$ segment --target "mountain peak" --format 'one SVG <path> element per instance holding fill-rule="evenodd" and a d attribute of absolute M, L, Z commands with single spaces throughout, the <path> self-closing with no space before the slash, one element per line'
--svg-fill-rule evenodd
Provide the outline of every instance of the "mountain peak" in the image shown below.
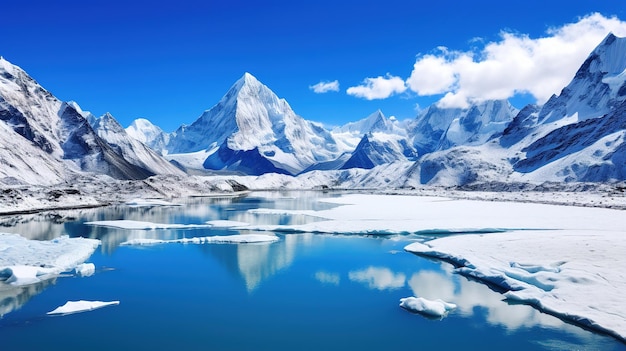
<path fill-rule="evenodd" d="M 604 73 L 602 74 L 614 75 L 622 73 L 626 68 L 626 60 L 624 60 L 624 54 L 626 54 L 626 38 L 617 37 L 613 33 L 609 33 L 604 39 L 593 51 L 587 60 L 589 64 L 585 65 L 584 63 L 582 68 L 587 68 L 593 71 L 599 71 Z M 599 62 L 595 63 L 592 61 L 599 61 L 595 58 L 600 58 Z"/>
<path fill-rule="evenodd" d="M 241 78 L 234 84 L 238 89 L 239 90 L 245 86 L 252 87 L 257 87 L 263 85 L 257 78 L 248 72 L 245 72 Z"/>

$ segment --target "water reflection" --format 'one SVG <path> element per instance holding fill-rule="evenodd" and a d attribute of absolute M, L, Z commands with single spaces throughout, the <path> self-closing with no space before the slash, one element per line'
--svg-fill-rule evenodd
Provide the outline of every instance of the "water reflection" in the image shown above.
<path fill-rule="evenodd" d="M 279 241 L 267 244 L 212 245 L 199 245 L 200 250 L 217 259 L 231 274 L 240 277 L 243 281 L 249 294 L 259 287 L 263 281 L 271 277 L 281 270 L 290 266 L 293 262 L 297 254 L 298 249 L 310 245 L 312 238 L 312 234 L 305 234 L 301 235 L 283 235 Z"/>
<path fill-rule="evenodd" d="M 555 317 L 541 312 L 529 306 L 510 304 L 503 300 L 503 296 L 484 285 L 453 274 L 450 265 L 443 264 L 445 274 L 433 271 L 421 271 L 414 273 L 408 281 L 408 284 L 415 296 L 420 296 L 429 299 L 440 299 L 454 303 L 458 306 L 455 312 L 465 317 L 470 317 L 482 310 L 485 314 L 485 317 L 488 323 L 504 327 L 511 331 L 522 328 L 539 327 L 564 330 L 581 338 L 590 339 L 593 335 L 582 329 L 567 323 Z"/>
<path fill-rule="evenodd" d="M 341 280 L 340 276 L 338 273 L 334 273 L 323 271 L 316 271 L 314 275 L 315 279 L 324 284 L 337 285 L 339 285 Z"/>
<path fill-rule="evenodd" d="M 37 283 L 25 286 L 13 286 L 6 284 L 0 283 L 0 318 L 9 313 L 19 309 L 29 301 L 32 297 L 41 293 L 48 287 L 56 283 L 57 278 L 45 280 Z"/>
<path fill-rule="evenodd" d="M 367 285 L 371 289 L 384 290 L 397 289 L 405 286 L 406 276 L 402 273 L 393 273 L 390 269 L 383 267 L 374 267 L 370 266 L 367 269 L 349 272 L 348 276 L 351 281 L 362 283 Z"/>

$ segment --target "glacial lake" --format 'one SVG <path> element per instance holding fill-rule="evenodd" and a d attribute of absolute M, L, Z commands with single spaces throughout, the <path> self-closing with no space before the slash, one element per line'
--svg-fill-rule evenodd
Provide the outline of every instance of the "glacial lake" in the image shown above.
<path fill-rule="evenodd" d="M 585 330 L 525 305 L 508 304 L 497 291 L 453 273 L 452 265 L 427 259 L 405 252 L 402 248 L 419 238 L 415 236 L 373 236 L 276 233 L 278 242 L 258 244 L 187 244 L 173 243 L 144 246 L 119 246 L 130 238 L 170 239 L 239 234 L 236 230 L 203 227 L 180 229 L 129 230 L 85 225 L 88 221 L 125 219 L 158 223 L 201 224 L 211 220 L 230 220 L 258 224 L 293 224 L 321 220 L 310 216 L 249 212 L 259 208 L 301 210 L 327 208 L 334 205 L 317 201 L 322 198 L 342 195 L 338 193 L 306 192 L 254 192 L 245 197 L 188 199 L 182 206 L 133 207 L 123 206 L 1 218 L 0 232 L 18 233 L 31 239 L 50 239 L 60 235 L 81 236 L 102 239 L 102 244 L 88 261 L 96 265 L 96 273 L 89 277 L 63 276 L 34 285 L 18 288 L 0 285 L 0 350 L 395 350 L 626 350 L 626 345 L 612 338 Z M 443 319 L 431 319 L 399 308 L 399 299 L 410 296 L 439 297 L 459 306 Z M 45 314 L 69 300 L 119 300 L 121 304 L 83 313 L 52 317 Z"/>

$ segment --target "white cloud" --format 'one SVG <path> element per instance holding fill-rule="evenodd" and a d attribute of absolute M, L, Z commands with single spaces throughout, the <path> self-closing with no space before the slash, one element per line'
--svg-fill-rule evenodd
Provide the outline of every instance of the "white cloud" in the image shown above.
<path fill-rule="evenodd" d="M 503 32 L 499 41 L 487 43 L 480 49 L 470 52 L 451 51 L 444 47 L 437 48 L 438 52 L 418 57 L 414 65 L 411 75 L 406 82 L 408 88 L 419 95 L 430 95 L 445 94 L 438 104 L 448 107 L 465 107 L 470 102 L 491 99 L 502 99 L 511 97 L 517 93 L 530 93 L 542 104 L 553 94 L 558 94 L 569 82 L 589 54 L 610 31 L 619 36 L 626 36 L 626 23 L 614 17 L 609 18 L 597 13 L 581 18 L 576 22 L 548 30 L 544 37 L 533 39 L 526 35 Z M 389 95 L 380 94 L 381 98 Z"/>
<path fill-rule="evenodd" d="M 370 100 L 387 98 L 394 94 L 403 92 L 407 90 L 404 80 L 400 77 L 388 75 L 384 76 L 380 76 L 375 78 L 366 78 L 361 85 L 348 88 L 346 92 L 350 95 Z"/>
<path fill-rule="evenodd" d="M 335 80 L 330 82 L 322 81 L 314 85 L 309 86 L 309 89 L 313 90 L 316 93 L 320 94 L 329 92 L 333 91 L 334 92 L 338 92 L 339 90 L 339 84 L 338 80 Z"/>

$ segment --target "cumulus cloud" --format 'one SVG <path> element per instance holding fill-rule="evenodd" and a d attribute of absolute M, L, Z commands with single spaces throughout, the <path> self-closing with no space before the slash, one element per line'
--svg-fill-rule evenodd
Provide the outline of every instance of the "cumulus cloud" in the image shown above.
<path fill-rule="evenodd" d="M 626 23 L 615 17 L 605 17 L 597 12 L 581 18 L 576 22 L 549 29 L 543 37 L 533 38 L 527 35 L 507 32 L 501 32 L 499 41 L 487 42 L 479 38 L 472 39 L 475 48 L 470 51 L 457 51 L 441 46 L 431 53 L 418 56 L 410 76 L 405 82 L 401 77 L 387 75 L 374 78 L 366 78 L 361 85 L 348 88 L 347 94 L 369 100 L 386 98 L 409 90 L 421 96 L 444 95 L 437 104 L 442 107 L 467 107 L 470 103 L 493 99 L 507 99 L 519 93 L 531 94 L 540 103 L 544 102 L 553 94 L 558 94 L 562 88 L 566 86 L 589 54 L 610 31 L 621 37 L 626 36 Z"/>
<path fill-rule="evenodd" d="M 315 93 L 320 94 L 329 92 L 333 91 L 334 92 L 338 92 L 339 90 L 339 84 L 338 80 L 335 80 L 330 82 L 322 81 L 314 85 L 309 86 L 309 89 L 313 90 Z"/>
<path fill-rule="evenodd" d="M 609 18 L 596 13 L 581 18 L 576 22 L 548 30 L 545 36 L 538 38 L 531 38 L 527 35 L 502 32 L 499 41 L 486 43 L 481 49 L 469 52 L 450 51 L 440 47 L 436 53 L 420 56 L 416 60 L 412 73 L 406 82 L 409 89 L 422 96 L 428 95 L 445 94 L 438 104 L 443 107 L 466 107 L 469 102 L 508 98 L 518 93 L 528 93 L 535 97 L 539 103 L 543 103 L 553 94 L 558 94 L 563 87 L 567 85 L 589 54 L 610 31 L 619 36 L 626 36 L 626 23 L 615 17 Z"/>
<path fill-rule="evenodd" d="M 370 100 L 387 98 L 394 94 L 401 93 L 407 90 L 404 80 L 400 77 L 394 76 L 387 74 L 385 77 L 381 76 L 374 78 L 366 78 L 361 85 L 348 88 L 346 92 L 349 95 Z"/>

